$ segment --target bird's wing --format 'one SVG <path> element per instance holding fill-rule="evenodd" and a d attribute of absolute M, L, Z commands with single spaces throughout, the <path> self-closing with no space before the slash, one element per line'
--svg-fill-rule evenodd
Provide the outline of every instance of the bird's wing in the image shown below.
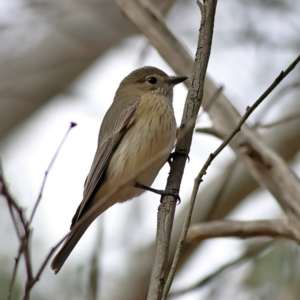
<path fill-rule="evenodd" d="M 122 104 L 116 109 L 112 110 L 113 104 L 106 114 L 105 118 L 110 117 L 116 119 L 112 127 L 108 128 L 101 128 L 100 132 L 98 149 L 97 150 L 88 176 L 85 183 L 84 188 L 83 199 L 76 212 L 72 220 L 71 229 L 80 217 L 88 202 L 95 190 L 98 186 L 106 168 L 107 168 L 109 161 L 113 154 L 115 149 L 125 132 L 128 127 L 131 123 L 135 112 L 140 102 L 140 96 L 136 96 L 132 98 L 128 105 L 122 108 Z"/>

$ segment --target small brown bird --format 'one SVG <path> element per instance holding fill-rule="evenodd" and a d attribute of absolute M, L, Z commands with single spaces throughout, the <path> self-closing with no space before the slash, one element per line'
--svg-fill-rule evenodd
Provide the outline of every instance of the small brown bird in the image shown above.
<path fill-rule="evenodd" d="M 86 230 L 97 217 L 111 206 L 118 202 L 123 202 L 142 194 L 145 190 L 135 187 L 136 182 L 146 186 L 151 186 L 159 171 L 167 160 L 175 142 L 176 136 L 176 123 L 172 106 L 173 92 L 173 87 L 187 79 L 187 76 L 169 76 L 158 68 L 152 67 L 144 67 L 134 71 L 124 78 L 116 92 L 114 99 L 103 120 L 100 130 L 97 150 L 89 173 L 84 186 L 83 199 L 72 220 L 70 234 L 62 247 L 51 263 L 52 268 L 57 274 L 73 249 Z M 120 189 L 108 199 L 102 199 L 116 186 L 137 172 L 148 161 L 164 149 L 168 149 L 168 154 L 155 162 L 152 166 L 142 173 L 134 180 Z M 75 226 L 97 203 L 97 209 L 79 225 Z"/>

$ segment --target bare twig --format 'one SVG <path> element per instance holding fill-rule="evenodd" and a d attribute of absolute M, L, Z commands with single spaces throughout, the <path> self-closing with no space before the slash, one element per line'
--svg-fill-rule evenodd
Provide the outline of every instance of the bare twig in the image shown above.
<path fill-rule="evenodd" d="M 208 168 L 217 155 L 227 146 L 236 134 L 240 131 L 242 126 L 251 114 L 258 106 L 273 90 L 277 86 L 294 68 L 300 60 L 300 54 L 286 70 L 280 73 L 280 74 L 263 94 L 259 98 L 251 107 L 247 107 L 246 111 L 234 130 L 232 132 L 222 143 L 216 150 L 213 154 L 212 152 L 209 157 L 196 178 L 195 179 L 190 204 L 185 221 L 183 227 L 182 233 L 179 240 L 170 272 L 167 282 L 165 286 L 164 295 L 164 299 L 166 299 L 168 293 L 176 271 L 181 252 L 183 245 L 190 223 L 194 205 L 200 184 L 204 175 L 206 174 Z"/>
<path fill-rule="evenodd" d="M 19 248 L 17 256 L 15 259 L 14 267 L 13 270 L 13 274 L 10 280 L 9 289 L 8 293 L 7 300 L 10 300 L 12 296 L 13 288 L 15 282 L 18 269 L 19 263 L 19 261 L 21 257 L 22 251 L 23 253 L 22 246 L 23 248 L 23 244 L 22 242 L 19 246 Z"/>
<path fill-rule="evenodd" d="M 235 178 L 242 186 L 238 190 L 230 186 L 226 195 L 214 217 L 224 217 L 240 200 L 257 186 L 250 176 L 246 175 L 248 170 L 259 184 L 268 188 L 276 198 L 287 198 L 288 201 L 294 197 L 300 194 L 295 187 L 297 183 L 290 177 L 294 176 L 283 161 L 273 149 L 272 151 L 272 146 L 286 159 L 290 153 L 278 143 L 278 138 L 273 136 L 267 135 L 267 142 L 263 141 L 245 123 L 243 129 L 235 138 L 231 143 L 232 148 L 244 165 L 239 165 Z M 193 59 L 190 54 L 161 19 L 157 19 L 152 12 L 154 7 L 149 11 L 142 8 L 138 3 L 131 5 L 129 1 L 115 0 L 123 11 L 142 33 L 148 38 L 150 42 L 177 74 L 190 74 L 193 66 Z M 208 113 L 218 133 L 223 140 L 230 134 L 240 120 L 240 116 L 230 102 L 226 96 L 222 93 L 214 106 L 212 106 Z M 205 85 L 203 100 L 204 108 L 218 88 L 211 78 L 207 74 Z M 198 215 L 194 218 L 202 220 L 211 197 L 211 192 L 209 188 L 204 190 L 207 198 L 203 200 L 204 207 L 199 205 Z M 140 293 L 127 293 L 127 299 L 138 299 L 143 298 L 148 287 L 146 283 L 140 289 Z M 298 145 L 297 141 L 298 139 L 297 130 L 294 130 L 287 135 L 297 138 L 293 141 L 291 153 L 296 153 Z M 144 282 L 148 282 L 149 272 L 135 272 L 136 280 L 143 276 Z M 182 263 L 188 256 L 199 244 L 195 244 L 184 251 L 185 255 Z M 272 168 L 264 168 L 264 164 L 258 162 L 258 157 L 263 157 L 263 162 L 267 161 L 272 163 Z M 241 145 L 247 141 L 248 152 L 246 153 L 241 151 Z M 289 181 L 292 188 L 287 194 L 285 191 Z M 191 79 L 184 82 L 188 88 L 191 83 Z M 179 213 L 180 225 L 183 221 L 183 216 Z M 178 236 L 179 226 L 175 224 L 177 228 L 176 235 L 176 239 Z M 124 294 L 127 289 L 123 289 L 120 293 L 120 295 Z M 148 250 L 151 254 L 153 245 L 152 244 Z M 132 283 L 129 281 L 125 280 L 127 285 Z M 150 265 L 150 260 L 148 260 L 148 268 Z M 277 193 L 273 190 L 277 187 Z M 287 178 L 282 181 L 283 176 Z M 284 182 L 282 185 L 279 180 Z M 243 169 L 246 167 L 247 171 Z"/>
<path fill-rule="evenodd" d="M 214 19 L 217 1 L 206 1 L 203 5 L 201 12 L 202 14 L 200 30 L 196 55 L 192 78 L 192 83 L 188 94 L 184 112 L 178 136 L 181 137 L 180 131 L 184 129 L 188 120 L 192 120 L 194 128 L 197 119 L 197 115 L 202 101 L 205 76 L 209 58 L 213 33 Z M 159 208 L 158 217 L 156 248 L 155 257 L 151 275 L 150 284 L 147 300 L 162 299 L 166 299 L 173 278 L 170 278 L 164 287 L 164 280 L 166 269 L 171 234 L 175 208 L 174 199 L 173 203 L 166 197 L 162 197 L 162 203 Z M 179 190 L 180 185 L 186 160 L 186 157 L 180 157 L 173 162 L 168 180 L 166 189 Z M 180 141 L 176 148 L 177 151 L 184 150 L 188 155 L 192 139 L 192 132 L 188 132 L 187 136 Z M 172 205 L 170 210 L 166 210 L 165 208 L 166 205 Z"/>
<path fill-rule="evenodd" d="M 62 239 L 53 247 L 51 249 L 46 257 L 42 263 L 37 273 L 33 279 L 32 277 L 32 280 L 26 284 L 25 291 L 25 293 L 23 297 L 23 300 L 29 299 L 29 295 L 30 291 L 35 284 L 40 278 L 41 275 L 48 263 L 52 256 L 55 252 L 68 236 L 70 234 L 66 234 L 68 235 L 65 235 L 63 239 Z"/>
<path fill-rule="evenodd" d="M 239 266 L 239 265 L 252 259 L 263 252 L 273 244 L 273 241 L 268 241 L 266 242 L 256 242 L 249 245 L 242 255 L 235 259 L 227 263 L 205 277 L 195 284 L 192 285 L 181 290 L 170 293 L 170 297 L 176 297 L 202 287 L 209 283 L 213 280 L 218 276 L 232 268 L 235 267 Z"/>
<path fill-rule="evenodd" d="M 59 147 L 51 161 L 44 178 L 38 198 L 36 202 L 32 213 L 29 222 L 22 209 L 13 198 L 9 192 L 4 178 L 3 171 L 1 163 L 0 164 L 0 193 L 6 198 L 12 219 L 15 228 L 19 239 L 19 248 L 17 256 L 15 260 L 12 277 L 10 283 L 7 300 L 10 300 L 11 298 L 14 285 L 21 256 L 24 255 L 25 266 L 27 277 L 25 286 L 25 290 L 24 294 L 23 299 L 26 300 L 30 299 L 30 291 L 34 284 L 39 280 L 40 276 L 52 254 L 60 244 L 53 248 L 42 264 L 36 276 L 33 276 L 32 268 L 30 243 L 32 230 L 31 232 L 30 224 L 34 216 L 37 207 L 41 199 L 43 190 L 46 182 L 47 175 L 51 168 L 71 128 L 77 125 L 72 122 L 69 128 Z M 21 224 L 23 228 L 19 228 L 18 224 Z"/>
<path fill-rule="evenodd" d="M 56 158 L 60 151 L 65 141 L 68 136 L 70 131 L 73 127 L 77 126 L 77 124 L 71 121 L 70 126 L 62 140 L 57 150 L 52 158 L 48 167 L 44 175 L 43 181 L 41 186 L 39 194 L 35 204 L 31 215 L 29 220 L 29 224 L 31 224 L 35 213 L 38 206 L 42 197 L 42 194 L 44 189 L 48 174 L 52 167 Z"/>
<path fill-rule="evenodd" d="M 300 207 L 299 203 L 300 187 L 299 181 L 280 157 L 269 147 L 245 124 L 242 130 L 230 144 L 232 148 L 236 153 L 239 159 L 243 161 L 248 170 L 259 183 L 268 189 L 294 221 L 300 216 Z M 192 68 L 193 61 L 190 55 L 182 45 L 168 29 L 163 21 L 156 18 L 152 11 L 148 12 L 136 5 L 129 7 L 129 1 L 116 0 L 125 13 L 148 38 L 151 43 L 159 52 L 162 56 L 178 74 L 188 74 Z M 240 120 L 240 116 L 224 94 L 221 94 L 218 101 L 208 112 L 213 122 L 216 129 L 224 139 L 230 134 Z M 203 104 L 205 105 L 218 88 L 209 76 L 206 77 Z M 295 226 L 295 228 L 300 237 L 300 226 Z M 189 85 L 191 81 L 186 81 L 185 84 Z"/>
<path fill-rule="evenodd" d="M 165 23 L 159 19 L 155 18 L 155 15 L 140 8 L 138 4 L 130 7 L 129 1 L 116 0 L 123 11 L 140 30 L 143 33 L 147 36 L 151 43 L 178 74 L 187 74 L 191 68 L 192 64 L 192 60 L 189 54 L 186 50 L 165 25 Z M 262 155 L 268 157 L 274 164 L 278 163 L 278 169 L 282 169 L 289 179 L 292 184 L 292 189 L 287 196 L 289 201 L 290 196 L 295 194 L 294 191 L 297 185 L 295 180 L 290 180 L 291 177 L 287 167 L 282 164 L 279 157 L 252 133 L 248 126 L 245 126 L 244 131 L 238 136 L 240 136 L 232 145 L 233 149 L 237 152 L 238 156 L 243 159 L 251 172 L 259 181 L 267 186 L 276 198 L 278 198 L 280 190 L 285 187 L 286 181 L 281 184 L 276 183 L 277 193 L 274 189 L 273 181 L 268 180 L 266 177 L 262 177 L 259 173 L 258 167 L 264 164 L 257 165 L 257 159 Z M 236 127 L 236 123 L 239 116 L 226 97 L 222 94 L 217 106 L 215 106 L 208 112 L 217 128 L 224 139 Z M 204 96 L 205 104 L 217 88 L 208 76 L 206 79 L 206 87 Z M 250 147 L 249 151 L 253 151 L 249 154 L 241 153 L 241 141 L 247 141 L 246 147 Z M 277 181 L 278 177 L 274 179 L 273 174 L 270 174 L 273 180 Z M 262 153 L 257 152 L 257 145 Z M 253 157 L 251 153 L 258 154 Z M 249 160 L 250 154 L 253 158 Z M 185 83 L 189 85 L 191 81 Z"/>
<path fill-rule="evenodd" d="M 32 272 L 31 261 L 28 247 L 29 245 L 29 240 L 31 231 L 30 231 L 26 217 L 23 212 L 23 210 L 12 197 L 7 187 L 1 163 L 0 164 L 0 194 L 4 196 L 7 202 L 11 215 L 14 226 L 16 229 L 17 234 L 19 238 L 20 245 L 19 246 L 18 254 L 15 260 L 12 277 L 10 283 L 7 300 L 11 299 L 13 288 L 15 281 L 19 263 L 22 254 L 24 254 L 25 263 L 27 276 L 27 283 L 32 279 Z M 22 226 L 22 233 L 18 226 L 19 222 Z"/>

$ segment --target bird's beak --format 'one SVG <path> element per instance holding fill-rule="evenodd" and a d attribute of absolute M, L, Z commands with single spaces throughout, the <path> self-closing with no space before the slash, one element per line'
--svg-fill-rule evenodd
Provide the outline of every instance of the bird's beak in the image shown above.
<path fill-rule="evenodd" d="M 173 85 L 176 85 L 184 81 L 189 77 L 185 76 L 170 76 L 170 78 L 169 83 Z"/>

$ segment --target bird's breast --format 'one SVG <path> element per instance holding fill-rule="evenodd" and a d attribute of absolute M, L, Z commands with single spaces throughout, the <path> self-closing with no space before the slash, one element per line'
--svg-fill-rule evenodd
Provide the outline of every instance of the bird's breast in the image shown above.
<path fill-rule="evenodd" d="M 128 130 L 124 135 L 111 160 L 106 174 L 110 177 L 123 179 L 130 176 L 135 173 L 147 162 L 163 150 L 167 149 L 167 154 L 156 161 L 153 164 L 147 171 L 137 177 L 137 180 L 146 185 L 151 185 L 160 169 L 167 159 L 174 145 L 176 137 L 176 122 L 171 104 L 163 97 L 154 94 L 140 98 L 142 99 L 136 111 L 131 124 Z"/>

